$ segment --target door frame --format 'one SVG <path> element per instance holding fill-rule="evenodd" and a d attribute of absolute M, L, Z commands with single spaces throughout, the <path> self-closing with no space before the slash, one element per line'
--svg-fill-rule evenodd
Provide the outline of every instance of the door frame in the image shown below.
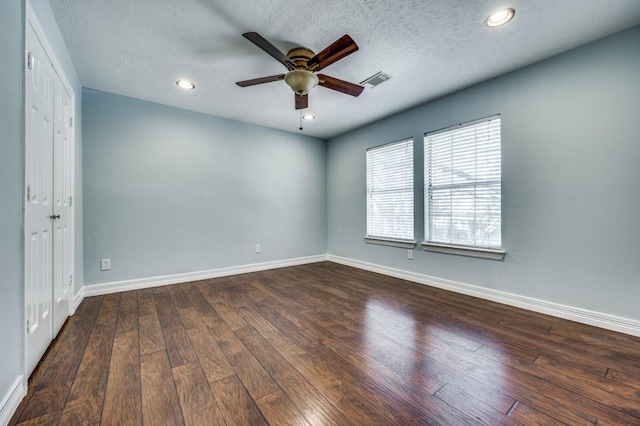
<path fill-rule="evenodd" d="M 71 146 L 70 175 L 71 192 L 73 199 L 70 209 L 69 223 L 71 234 L 70 242 L 71 258 L 71 268 L 73 279 L 69 296 L 69 317 L 75 312 L 75 254 L 76 250 L 75 243 L 75 174 L 76 170 L 75 163 L 75 132 L 77 120 L 75 104 L 76 94 L 57 57 L 32 6 L 30 0 L 25 1 L 25 15 L 23 61 L 23 147 L 26 143 L 26 132 L 27 118 L 24 86 L 27 81 L 27 63 L 28 47 L 26 43 L 26 33 L 31 27 L 42 45 L 54 68 L 54 73 L 58 75 L 64 87 L 70 95 L 70 116 L 72 120 L 69 137 Z M 26 299 L 25 294 L 26 290 L 25 269 L 24 261 L 26 257 L 26 247 L 25 238 L 26 226 L 23 226 L 23 242 L 22 246 L 23 266 L 22 280 L 23 302 L 22 328 L 23 342 L 22 348 L 23 352 L 24 390 L 26 395 L 28 380 L 26 376 L 27 364 L 27 336 Z M 23 150 L 23 206 L 22 217 L 25 224 L 26 188 L 26 150 Z"/>

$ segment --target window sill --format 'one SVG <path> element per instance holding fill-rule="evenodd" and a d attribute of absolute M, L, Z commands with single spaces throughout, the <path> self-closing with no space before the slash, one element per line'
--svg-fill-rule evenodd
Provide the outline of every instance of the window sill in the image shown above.
<path fill-rule="evenodd" d="M 366 243 L 396 247 L 410 249 L 414 248 L 416 244 L 416 241 L 384 238 L 367 236 L 365 238 Z"/>
<path fill-rule="evenodd" d="M 428 251 L 441 253 L 458 255 L 481 258 L 495 260 L 503 260 L 506 253 L 504 250 L 493 249 L 472 247 L 426 242 L 422 242 L 421 245 L 424 251 Z"/>

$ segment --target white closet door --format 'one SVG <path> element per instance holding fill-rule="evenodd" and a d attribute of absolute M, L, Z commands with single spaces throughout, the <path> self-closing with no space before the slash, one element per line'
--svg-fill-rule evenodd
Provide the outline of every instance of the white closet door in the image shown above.
<path fill-rule="evenodd" d="M 25 73 L 25 183 L 26 187 L 25 208 L 25 304 L 27 325 L 26 348 L 26 371 L 29 376 L 53 339 L 52 306 L 53 287 L 52 282 L 52 234 L 53 190 L 52 180 L 53 174 L 53 93 L 54 71 L 45 51 L 32 28 L 27 24 L 26 43 L 29 60 Z"/>
<path fill-rule="evenodd" d="M 54 77 L 54 108 L 53 141 L 53 241 L 53 334 L 56 336 L 69 315 L 72 284 L 72 265 L 71 226 L 71 163 L 72 159 L 70 134 L 71 122 L 71 98 L 60 78 L 56 73 Z"/>

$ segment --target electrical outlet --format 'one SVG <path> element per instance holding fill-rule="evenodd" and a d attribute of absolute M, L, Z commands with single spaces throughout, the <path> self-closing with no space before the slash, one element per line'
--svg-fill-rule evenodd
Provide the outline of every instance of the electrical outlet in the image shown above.
<path fill-rule="evenodd" d="M 110 259 L 101 259 L 101 263 L 100 263 L 102 272 L 103 271 L 106 271 L 111 269 L 111 263 Z"/>
<path fill-rule="evenodd" d="M 260 244 L 255 244 L 254 249 L 254 251 L 256 254 L 261 252 L 261 249 Z"/>
<path fill-rule="evenodd" d="M 407 257 L 409 260 L 413 260 L 414 258 L 414 250 L 412 249 L 408 249 L 407 252 Z"/>

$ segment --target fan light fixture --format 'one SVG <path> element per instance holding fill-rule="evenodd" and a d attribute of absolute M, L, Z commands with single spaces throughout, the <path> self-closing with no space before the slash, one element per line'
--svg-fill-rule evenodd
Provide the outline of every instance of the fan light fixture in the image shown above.
<path fill-rule="evenodd" d="M 301 69 L 295 69 L 290 71 L 286 74 L 284 78 L 285 82 L 289 85 L 294 92 L 299 95 L 304 95 L 309 93 L 314 87 L 318 85 L 319 79 L 315 74 L 307 70 Z"/>
<path fill-rule="evenodd" d="M 484 24 L 488 27 L 497 27 L 503 25 L 512 20 L 515 14 L 515 10 L 512 8 L 505 8 L 492 13 L 486 19 Z"/>
<path fill-rule="evenodd" d="M 317 54 L 305 47 L 295 47 L 289 50 L 286 55 L 256 32 L 248 32 L 243 34 L 244 37 L 285 66 L 287 70 L 286 74 L 281 74 L 235 82 L 239 87 L 246 87 L 283 80 L 294 91 L 295 110 L 302 110 L 308 108 L 308 95 L 311 90 L 318 85 L 333 90 L 356 97 L 362 93 L 365 87 L 325 75 L 316 73 L 358 50 L 358 46 L 347 33 Z M 302 115 L 299 119 L 302 123 Z"/>
<path fill-rule="evenodd" d="M 314 120 L 315 118 L 315 116 L 311 114 L 307 114 L 302 117 L 305 120 Z"/>
<path fill-rule="evenodd" d="M 185 80 L 178 80 L 177 82 L 176 80 L 176 85 L 181 88 L 190 90 L 195 88 L 195 84 L 189 81 Z"/>

